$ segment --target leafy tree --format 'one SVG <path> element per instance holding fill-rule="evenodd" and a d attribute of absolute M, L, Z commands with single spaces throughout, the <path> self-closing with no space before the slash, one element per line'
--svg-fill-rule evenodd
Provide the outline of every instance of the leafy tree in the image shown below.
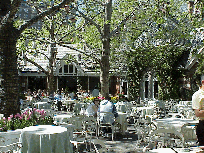
<path fill-rule="evenodd" d="M 187 8 L 187 5 L 185 1 L 172 1 L 165 2 L 167 1 L 150 1 L 141 3 L 140 9 L 131 21 L 129 28 L 126 33 L 129 41 L 129 46 L 131 46 L 131 51 L 126 52 L 128 58 L 129 78 L 133 79 L 135 84 L 134 88 L 139 89 L 143 75 L 145 73 L 150 71 L 158 78 L 162 93 L 159 98 L 164 99 L 172 98 L 176 98 L 180 96 L 176 93 L 179 93 L 178 79 L 182 74 L 181 70 L 178 69 L 179 66 L 184 64 L 183 62 L 188 58 L 181 58 L 188 56 L 191 36 L 190 33 L 193 27 L 189 19 L 187 10 L 180 8 Z M 132 94 L 133 99 L 139 95 L 141 96 L 140 92 L 138 89 L 137 92 Z"/>
<path fill-rule="evenodd" d="M 28 28 L 34 23 L 62 7 L 66 4 L 68 4 L 72 2 L 71 0 L 66 0 L 62 1 L 59 5 L 54 6 L 40 13 L 32 18 L 21 25 L 16 27 L 14 25 L 15 20 L 15 16 L 22 1 L 23 0 L 3 0 L 5 1 L 1 1 L 1 10 L 0 15 L 1 19 L 0 28 L 0 50 L 2 61 L 1 60 L 2 76 L 3 80 L 4 95 L 2 98 L 1 103 L 1 111 L 6 117 L 10 115 L 11 114 L 15 114 L 20 111 L 18 101 L 18 93 L 19 95 L 18 88 L 19 87 L 18 80 L 17 59 L 16 45 L 17 41 L 24 30 Z M 39 2 L 37 1 L 30 1 L 33 2 Z"/>
<path fill-rule="evenodd" d="M 120 44 L 124 46 L 124 42 L 122 37 L 122 33 L 119 33 L 124 29 L 126 21 L 130 19 L 133 15 L 137 7 L 139 7 L 137 2 L 132 0 L 124 1 L 102 0 L 103 1 L 87 0 L 83 0 L 82 3 L 78 3 L 77 5 L 72 7 L 77 13 L 76 15 L 79 21 L 80 21 L 78 26 L 84 27 L 79 29 L 75 32 L 77 37 L 76 40 L 78 43 L 80 48 L 84 48 L 84 50 L 80 53 L 88 55 L 88 57 L 93 59 L 96 63 L 100 65 L 100 74 L 101 92 L 102 96 L 107 97 L 109 96 L 109 74 L 110 70 L 118 70 L 121 68 L 119 60 L 121 55 L 124 50 L 120 49 Z M 114 63 L 110 63 L 111 60 L 114 60 L 115 65 L 111 65 Z"/>
<path fill-rule="evenodd" d="M 54 69 L 56 68 L 56 64 L 59 59 L 57 59 L 57 54 L 59 54 L 57 50 L 57 45 L 63 44 L 63 45 L 67 44 L 68 45 L 72 43 L 72 32 L 70 35 L 70 30 L 73 25 L 74 28 L 75 22 L 71 21 L 70 17 L 73 17 L 70 13 L 68 9 L 68 4 L 65 8 L 58 10 L 58 11 L 51 14 L 42 20 L 43 24 L 42 29 L 38 29 L 34 28 L 25 30 L 18 42 L 18 50 L 20 54 L 19 58 L 24 61 L 30 62 L 31 63 L 39 69 L 39 71 L 44 73 L 47 77 L 47 85 L 49 94 L 54 94 L 54 87 L 55 83 L 54 76 Z M 37 62 L 35 62 L 35 58 L 37 57 L 39 56 L 46 61 L 48 61 L 48 66 L 44 68 Z M 66 61 L 75 61 L 76 63 L 76 59 L 72 58 L 70 54 L 70 59 L 66 59 Z M 28 55 L 33 55 L 34 59 L 29 58 Z M 50 4 L 46 5 L 46 1 L 43 5 L 49 7 L 49 5 Z M 34 8 L 40 12 L 40 8 Z M 66 37 L 64 41 L 63 40 L 66 35 Z M 68 51 L 67 54 L 69 54 Z"/>

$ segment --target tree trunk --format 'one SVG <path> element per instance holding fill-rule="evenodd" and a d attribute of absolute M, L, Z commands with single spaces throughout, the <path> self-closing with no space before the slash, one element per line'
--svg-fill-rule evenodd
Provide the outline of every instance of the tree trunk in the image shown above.
<path fill-rule="evenodd" d="M 18 97 L 19 95 L 19 81 L 17 65 L 16 45 L 19 35 L 18 30 L 14 28 L 12 23 L 7 23 L 6 26 L 2 26 L 0 30 L 0 48 L 2 61 L 1 62 L 1 66 L 3 82 L 3 88 L 5 93 L 4 93 L 2 98 L 1 99 L 1 111 L 0 113 L 2 113 L 7 117 L 12 114 L 15 114 L 20 112 L 19 101 Z"/>
<path fill-rule="evenodd" d="M 103 55 L 101 59 L 101 63 L 102 63 L 100 76 L 101 90 L 101 95 L 104 97 L 109 97 L 109 66 L 110 68 L 109 63 L 109 56 L 107 55 Z"/>
<path fill-rule="evenodd" d="M 105 23 L 104 26 L 104 34 L 102 38 L 103 45 L 103 49 L 101 59 L 101 71 L 100 75 L 101 89 L 101 93 L 103 97 L 109 97 L 109 75 L 110 65 L 109 61 L 110 51 L 110 42 L 111 40 L 109 36 L 110 34 L 110 24 L 112 13 L 112 0 L 108 0 L 107 6 L 105 11 L 106 11 Z"/>
<path fill-rule="evenodd" d="M 56 52 L 55 53 L 56 49 L 55 51 L 56 47 L 56 44 L 54 44 L 52 43 L 50 47 L 50 52 L 49 63 L 48 74 L 49 72 L 48 77 L 48 83 L 47 81 L 48 87 L 48 91 L 49 95 L 52 94 L 50 95 L 54 95 L 54 74 L 53 67 L 55 66 Z M 52 22 L 51 29 L 49 30 L 51 38 L 51 41 L 54 42 L 55 40 L 54 25 L 54 19 L 52 18 L 53 19 Z"/>

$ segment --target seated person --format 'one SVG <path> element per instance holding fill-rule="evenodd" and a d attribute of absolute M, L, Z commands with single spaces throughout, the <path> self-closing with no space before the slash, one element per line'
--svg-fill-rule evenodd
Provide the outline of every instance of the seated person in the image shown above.
<path fill-rule="evenodd" d="M 93 116 L 96 117 L 97 115 L 98 109 L 100 102 L 101 101 L 97 98 L 94 98 L 93 102 L 88 106 L 86 110 L 85 115 L 89 116 Z"/>
<path fill-rule="evenodd" d="M 62 103 L 61 99 L 62 101 L 62 96 L 60 91 L 58 90 L 56 95 L 54 97 L 55 100 L 57 100 L 57 103 L 58 111 L 60 111 L 62 107 Z"/>
<path fill-rule="evenodd" d="M 114 124 L 114 119 L 118 117 L 118 113 L 117 113 L 115 105 L 110 101 L 110 98 L 106 98 L 106 99 L 100 102 L 100 105 L 98 110 L 99 114 L 99 121 L 102 123 L 109 123 Z M 104 128 L 102 131 L 104 132 L 102 133 L 106 133 L 110 131 L 112 129 L 108 129 Z M 102 112 L 110 112 L 110 114 L 104 113 Z"/>

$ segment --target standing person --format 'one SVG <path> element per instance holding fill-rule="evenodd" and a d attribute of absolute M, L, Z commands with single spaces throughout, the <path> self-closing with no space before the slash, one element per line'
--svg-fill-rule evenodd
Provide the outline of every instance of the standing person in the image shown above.
<path fill-rule="evenodd" d="M 196 117 L 199 117 L 199 123 L 196 128 L 196 134 L 198 139 L 199 145 L 200 146 L 204 146 L 204 80 L 201 81 L 201 86 L 199 90 L 194 93 L 192 97 L 192 109 L 194 110 Z"/>
<path fill-rule="evenodd" d="M 87 107 L 85 114 L 88 116 L 92 116 L 97 117 L 98 108 L 100 103 L 100 100 L 98 98 L 94 98 L 93 102 Z"/>
<path fill-rule="evenodd" d="M 92 96 L 94 97 L 98 97 L 99 95 L 99 90 L 97 86 L 95 86 L 94 90 L 92 92 Z"/>

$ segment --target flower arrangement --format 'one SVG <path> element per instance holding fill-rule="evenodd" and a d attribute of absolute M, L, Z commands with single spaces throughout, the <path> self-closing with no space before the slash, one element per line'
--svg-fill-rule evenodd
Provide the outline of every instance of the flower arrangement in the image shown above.
<path fill-rule="evenodd" d="M 111 97 L 111 102 L 116 103 L 118 102 L 118 97 Z"/>
<path fill-rule="evenodd" d="M 42 125 L 52 125 L 53 123 L 53 118 L 49 116 L 47 116 L 45 111 L 43 109 L 41 110 L 34 108 L 33 111 L 28 109 L 29 110 L 26 110 L 22 113 L 21 114 L 17 113 L 15 116 L 11 115 L 7 118 L 3 117 L 0 121 L 0 132 L 3 132 L 8 130 L 23 129 L 25 127 L 41 124 Z"/>
<path fill-rule="evenodd" d="M 85 103 L 90 103 L 95 99 L 93 98 L 97 98 L 102 101 L 103 99 L 104 101 L 105 97 L 86 97 L 84 100 Z"/>

